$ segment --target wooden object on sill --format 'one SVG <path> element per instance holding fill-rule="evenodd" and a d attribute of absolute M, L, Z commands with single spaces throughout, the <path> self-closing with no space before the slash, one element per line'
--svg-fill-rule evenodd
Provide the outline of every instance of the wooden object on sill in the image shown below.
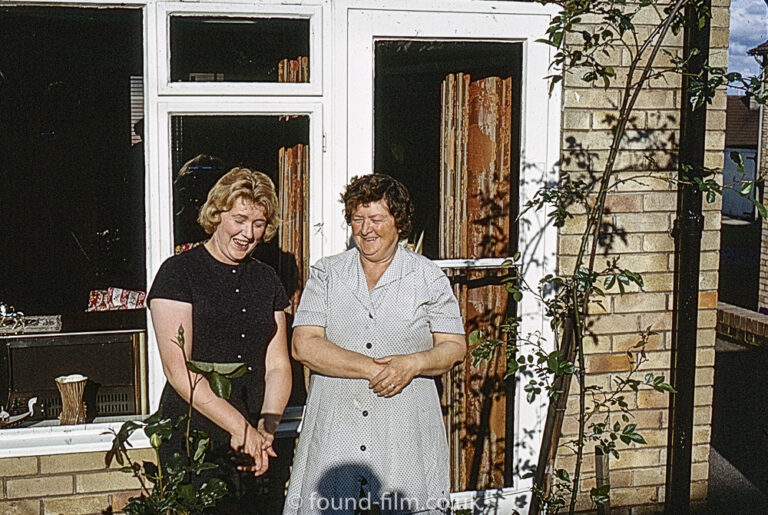
<path fill-rule="evenodd" d="M 309 268 L 308 264 L 309 260 L 308 252 L 309 248 L 308 219 L 309 149 L 307 145 L 299 143 L 292 147 L 280 147 L 278 156 L 279 178 L 279 188 L 281 211 L 281 226 L 279 234 L 279 242 L 280 254 L 278 262 L 278 273 L 287 291 L 291 304 L 287 310 L 292 315 L 298 306 L 303 286 L 308 278 Z"/>
<path fill-rule="evenodd" d="M 87 381 L 87 377 L 79 374 L 74 374 L 67 376 L 60 376 L 55 379 L 62 401 L 62 410 L 59 418 L 62 425 L 81 424 L 86 422 L 86 407 L 83 398 L 84 391 Z"/>
<path fill-rule="evenodd" d="M 466 73 L 447 74 L 441 86 L 441 111 L 439 257 L 443 259 L 471 259 L 508 256 L 514 252 L 511 228 L 517 212 L 511 204 L 513 181 L 511 158 L 513 117 L 512 78 L 490 77 L 474 80 Z M 504 378 L 506 346 L 505 342 L 492 359 L 473 366 L 471 357 L 442 376 L 443 389 L 440 402 L 446 409 L 444 420 L 449 435 L 451 459 L 451 488 L 455 491 L 496 489 L 512 485 L 515 467 L 513 448 L 520 444 L 512 439 L 512 400 Z M 508 307 L 515 310 L 502 281 L 508 273 L 504 268 L 483 270 L 448 270 L 468 333 L 476 329 L 488 332 L 488 337 L 507 340 L 499 329 L 506 320 Z"/>
<path fill-rule="evenodd" d="M 309 82 L 309 66 L 308 57 L 300 56 L 295 59 L 286 58 L 279 61 L 278 66 L 278 82 L 283 83 L 305 83 Z M 277 118 L 281 121 L 286 121 L 297 117 L 297 115 L 281 115 Z"/>

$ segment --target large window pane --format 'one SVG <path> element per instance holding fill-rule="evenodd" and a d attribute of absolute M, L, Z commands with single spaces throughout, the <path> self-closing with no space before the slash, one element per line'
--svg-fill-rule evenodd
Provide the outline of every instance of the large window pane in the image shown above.
<path fill-rule="evenodd" d="M 146 406 L 144 333 L 147 313 L 138 307 L 139 292 L 146 290 L 143 129 L 142 18 L 140 9 L 104 9 L 5 7 L 0 12 L 0 182 L 0 300 L 26 314 L 25 334 L 0 336 L 0 402 L 14 415 L 27 410 L 27 400 L 35 395 L 48 423 L 56 423 L 61 404 L 54 377 L 78 373 L 90 376 L 86 388 L 87 422 L 99 417 L 140 413 Z M 92 299 L 101 298 L 100 311 L 86 312 Z"/>
<path fill-rule="evenodd" d="M 516 221 L 518 196 L 521 45 L 505 43 L 387 40 L 375 44 L 375 171 L 393 175 L 408 187 L 416 208 L 413 243 L 421 242 L 423 254 L 433 259 L 467 259 L 507 257 L 516 251 Z M 504 382 L 503 349 L 493 359 L 474 367 L 469 360 L 441 376 L 441 401 L 450 438 L 451 486 L 453 491 L 478 490 L 511 486 L 514 473 L 512 449 L 497 442 L 514 440 L 514 382 Z M 498 328 L 517 308 L 503 286 L 504 270 L 458 270 L 448 270 L 468 332 L 479 328 L 494 338 L 505 338 L 500 332 L 488 333 L 489 328 Z"/>
<path fill-rule="evenodd" d="M 8 8 L 0 10 L 0 146 L 2 150 L 0 201 L 0 252 L 0 299 L 29 314 L 53 314 L 72 315 L 86 311 L 90 291 L 112 286 L 143 291 L 146 286 L 144 230 L 144 173 L 142 144 L 133 127 L 141 115 L 141 101 L 134 101 L 133 117 L 131 91 L 142 92 L 135 84 L 142 74 L 142 27 L 140 10 Z"/>
<path fill-rule="evenodd" d="M 413 239 L 417 240 L 423 235 L 423 253 L 433 259 L 461 257 L 504 257 L 512 254 L 509 233 L 515 229 L 509 225 L 516 215 L 516 203 L 509 198 L 503 200 L 506 212 L 502 213 L 494 208 L 496 220 L 492 222 L 485 216 L 473 221 L 473 225 L 505 224 L 503 231 L 508 236 L 504 242 L 496 241 L 477 254 L 463 251 L 451 256 L 440 250 L 440 239 L 446 228 L 441 226 L 441 201 L 468 194 L 466 190 L 453 192 L 441 186 L 441 156 L 449 138 L 442 123 L 446 101 L 441 90 L 448 76 L 463 74 L 474 82 L 491 77 L 510 80 L 512 95 L 512 122 L 503 149 L 498 148 L 512 160 L 504 165 L 508 175 L 498 180 L 516 182 L 519 151 L 519 94 L 521 55 L 521 45 L 505 43 L 384 40 L 375 43 L 375 85 L 374 98 L 375 126 L 374 167 L 376 171 L 393 175 L 405 184 L 413 197 L 416 211 Z M 484 147 L 471 145 L 464 150 L 469 157 L 484 152 Z M 508 194 L 515 195 L 516 187 Z"/>

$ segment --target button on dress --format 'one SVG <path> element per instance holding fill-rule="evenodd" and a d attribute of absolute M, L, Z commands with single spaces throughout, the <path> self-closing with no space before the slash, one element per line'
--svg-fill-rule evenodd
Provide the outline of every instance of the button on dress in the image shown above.
<path fill-rule="evenodd" d="M 299 440 L 283 515 L 324 513 L 354 513 L 356 501 L 364 510 L 367 503 L 377 503 L 383 513 L 445 513 L 449 503 L 449 452 L 434 378 L 417 377 L 398 394 L 390 398 L 376 397 L 365 379 L 344 379 L 312 374 L 302 430 Z M 432 332 L 465 334 L 458 304 L 445 274 L 432 261 L 399 246 L 392 262 L 373 290 L 369 292 L 357 248 L 323 259 L 313 266 L 294 319 L 294 326 L 319 326 L 325 328 L 327 339 L 339 346 L 372 357 L 412 353 L 433 348 Z"/>

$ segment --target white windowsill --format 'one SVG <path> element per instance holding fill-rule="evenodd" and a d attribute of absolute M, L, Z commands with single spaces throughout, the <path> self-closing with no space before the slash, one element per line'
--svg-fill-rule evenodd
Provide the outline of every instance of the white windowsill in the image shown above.
<path fill-rule="evenodd" d="M 61 426 L 57 420 L 44 420 L 25 427 L 0 429 L 0 458 L 74 453 L 105 452 L 112 447 L 113 434 L 111 430 L 118 431 L 123 422 L 130 420 L 140 420 L 146 416 L 98 417 L 95 422 L 87 424 Z M 286 411 L 276 433 L 277 438 L 294 436 L 298 434 L 304 408 L 300 406 L 289 406 Z M 149 440 L 142 430 L 136 430 L 130 440 L 134 449 L 150 448 Z"/>
<path fill-rule="evenodd" d="M 73 453 L 80 453 L 105 451 L 111 448 L 113 436 L 110 430 L 118 431 L 124 420 L 117 420 L 77 425 L 69 425 L 63 426 L 52 420 L 42 422 L 30 427 L 6 429 L 0 430 L 0 458 Z M 136 431 L 131 439 L 134 448 L 148 448 L 150 443 L 142 431 Z"/>

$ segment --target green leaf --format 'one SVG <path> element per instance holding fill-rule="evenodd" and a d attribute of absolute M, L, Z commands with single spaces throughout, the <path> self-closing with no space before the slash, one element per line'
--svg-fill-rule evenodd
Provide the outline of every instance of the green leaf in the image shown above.
<path fill-rule="evenodd" d="M 563 37 L 563 32 L 558 31 L 558 32 L 553 33 L 550 38 L 550 44 L 555 47 L 559 47 L 562 41 Z"/>
<path fill-rule="evenodd" d="M 635 433 L 628 434 L 623 434 L 619 437 L 625 444 L 629 444 L 632 442 L 641 444 L 645 444 L 647 443 L 643 437 L 639 434 Z"/>
<path fill-rule="evenodd" d="M 624 428 L 623 433 L 625 434 L 634 432 L 637 426 L 636 424 L 629 424 Z"/>
<path fill-rule="evenodd" d="M 210 439 L 206 437 L 207 438 L 200 438 L 197 442 L 194 450 L 193 457 L 194 461 L 200 461 L 204 454 L 208 446 Z"/>
<path fill-rule="evenodd" d="M 547 365 L 550 371 L 553 372 L 557 372 L 559 367 L 559 361 L 557 356 L 554 352 L 548 357 L 547 361 Z"/>
<path fill-rule="evenodd" d="M 482 331 L 478 330 L 472 330 L 469 335 L 469 346 L 473 347 L 483 342 L 484 338 Z"/>
<path fill-rule="evenodd" d="M 215 372 L 220 375 L 230 378 L 234 378 L 242 376 L 247 370 L 245 363 L 218 363 L 190 360 L 187 363 L 187 367 L 190 371 L 207 376 L 210 373 Z"/>
<path fill-rule="evenodd" d="M 594 501 L 598 505 L 607 503 L 609 500 L 610 484 L 606 484 L 598 487 L 593 487 L 590 491 L 590 495 Z"/>
<path fill-rule="evenodd" d="M 761 202 L 755 201 L 754 202 L 755 207 L 758 211 L 761 218 L 765 218 L 768 217 L 768 212 L 765 207 Z"/>
<path fill-rule="evenodd" d="M 217 396 L 224 399 L 228 399 L 231 393 L 231 384 L 227 377 L 224 376 L 213 370 L 207 377 L 212 390 Z"/>
<path fill-rule="evenodd" d="M 190 484 L 182 484 L 177 486 L 176 490 L 179 497 L 184 501 L 189 503 L 194 502 L 196 496 L 197 490 L 194 485 Z"/>

